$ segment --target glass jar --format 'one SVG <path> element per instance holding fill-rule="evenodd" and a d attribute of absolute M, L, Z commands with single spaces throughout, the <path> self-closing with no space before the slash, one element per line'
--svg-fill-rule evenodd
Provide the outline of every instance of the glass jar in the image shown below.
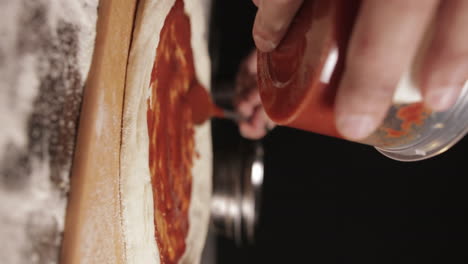
<path fill-rule="evenodd" d="M 326 135 L 343 138 L 336 129 L 334 119 L 334 99 L 343 71 L 346 52 L 354 23 L 356 19 L 360 1 L 348 0 L 314 1 L 305 1 L 293 21 L 287 34 L 275 51 L 268 53 L 258 52 L 258 83 L 262 102 L 269 117 L 278 124 Z M 425 159 L 442 153 L 461 139 L 468 131 L 468 81 L 456 104 L 447 112 L 433 112 L 424 106 L 421 95 L 412 74 L 418 66 L 420 55 L 424 50 L 424 45 L 428 41 L 423 41 L 412 66 L 400 80 L 392 104 L 381 126 L 371 136 L 359 142 L 374 146 L 383 154 L 393 159 L 404 161 L 413 161 Z"/>

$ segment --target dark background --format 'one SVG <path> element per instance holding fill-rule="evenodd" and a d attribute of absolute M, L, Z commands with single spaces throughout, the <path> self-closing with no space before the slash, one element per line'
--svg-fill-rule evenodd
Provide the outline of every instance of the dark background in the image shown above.
<path fill-rule="evenodd" d="M 426 161 L 406 163 L 391 160 L 383 156 L 371 147 L 287 128 L 280 127 L 272 131 L 263 141 L 265 149 L 265 180 L 263 192 L 263 202 L 255 245 L 238 247 L 230 240 L 218 236 L 217 262 L 222 264 L 237 263 L 468 263 L 466 216 L 468 192 L 466 191 L 465 178 L 468 174 L 468 161 L 467 157 L 468 137 L 444 154 Z M 224 88 L 222 84 L 232 82 L 241 59 L 249 53 L 253 47 L 251 29 L 256 10 L 250 0 L 214 0 L 210 47 L 213 60 L 213 88 L 215 93 Z M 215 157 L 220 149 L 228 149 L 246 140 L 240 138 L 235 125 L 229 121 L 213 120 L 213 140 Z"/>

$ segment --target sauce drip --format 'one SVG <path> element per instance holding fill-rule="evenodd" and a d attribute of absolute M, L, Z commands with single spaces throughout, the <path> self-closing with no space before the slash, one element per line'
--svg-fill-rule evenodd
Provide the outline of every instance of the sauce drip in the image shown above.
<path fill-rule="evenodd" d="M 178 263 L 186 248 L 185 241 L 188 233 L 189 225 L 188 213 L 191 195 L 193 158 L 197 155 L 195 151 L 194 125 L 203 122 L 213 115 L 216 109 L 204 87 L 196 79 L 194 64 L 190 41 L 191 37 L 189 17 L 184 13 L 184 4 L 182 0 L 177 0 L 167 16 L 160 34 L 160 40 L 158 45 L 150 82 L 151 92 L 148 100 L 147 121 L 149 140 L 149 165 L 153 190 L 154 206 L 155 235 L 160 254 L 161 264 L 169 264 Z"/>
<path fill-rule="evenodd" d="M 223 110 L 218 107 L 212 102 L 211 97 L 208 93 L 207 90 L 197 83 L 191 86 L 189 90 L 185 96 L 186 103 L 189 105 L 192 110 L 192 121 L 196 124 L 202 124 L 211 117 L 216 117 L 223 118 L 224 116 Z"/>

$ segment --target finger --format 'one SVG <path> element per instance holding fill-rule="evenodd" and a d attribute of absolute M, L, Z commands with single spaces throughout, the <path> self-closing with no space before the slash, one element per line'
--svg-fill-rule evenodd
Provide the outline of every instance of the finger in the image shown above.
<path fill-rule="evenodd" d="M 429 20 L 437 4 L 437 0 L 417 1 L 398 0 L 388 1 L 365 0 L 362 4 L 352 36 L 346 59 L 346 68 L 337 93 L 335 109 L 336 113 L 336 125 L 339 132 L 345 137 L 352 140 L 361 140 L 371 134 L 382 121 L 391 102 L 395 88 L 404 71 L 409 67 Z"/>
<path fill-rule="evenodd" d="M 249 103 L 248 101 L 242 101 L 238 103 L 236 109 L 238 113 L 247 118 L 250 118 L 254 113 L 254 105 Z"/>
<path fill-rule="evenodd" d="M 422 67 L 421 76 L 421 80 L 425 102 L 432 109 L 438 111 L 444 111 L 451 107 L 456 101 L 468 77 L 468 33 L 466 29 L 468 22 L 468 1 L 464 0 L 451 0 L 449 1 L 442 1 L 436 21 L 434 35 Z"/>
<path fill-rule="evenodd" d="M 261 105 L 261 99 L 258 90 L 253 90 L 246 96 L 239 100 L 237 106 L 236 105 L 236 110 L 244 116 L 249 117 L 254 114 L 254 110 L 259 106 Z"/>
<path fill-rule="evenodd" d="M 256 78 L 257 74 L 257 53 L 255 50 L 249 54 L 243 61 L 240 66 L 239 71 L 236 77 L 236 84 L 235 89 L 236 95 L 234 99 L 235 103 L 243 100 L 251 94 L 255 90 L 257 90 L 257 82 Z"/>
<path fill-rule="evenodd" d="M 255 106 L 261 105 L 261 98 L 258 89 L 255 89 L 248 95 L 247 100 L 249 103 Z"/>
<path fill-rule="evenodd" d="M 274 50 L 283 37 L 296 13 L 303 1 L 301 0 L 260 0 L 258 3 L 258 10 L 254 24 L 253 31 L 253 36 L 256 46 L 260 51 L 267 52 Z"/>
<path fill-rule="evenodd" d="M 260 0 L 253 0 L 254 5 L 258 7 L 259 3 Z"/>
<path fill-rule="evenodd" d="M 246 66 L 249 73 L 256 76 L 257 72 L 257 51 L 255 50 L 247 57 L 246 62 Z"/>
<path fill-rule="evenodd" d="M 247 138 L 252 139 L 259 139 L 263 137 L 267 134 L 267 121 L 266 116 L 263 111 L 263 108 L 259 107 L 258 107 L 249 122 L 242 122 L 239 124 L 239 128 L 241 135 Z"/>

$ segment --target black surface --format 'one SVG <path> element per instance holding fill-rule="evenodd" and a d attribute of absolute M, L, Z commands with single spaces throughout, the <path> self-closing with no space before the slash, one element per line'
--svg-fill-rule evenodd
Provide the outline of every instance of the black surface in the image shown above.
<path fill-rule="evenodd" d="M 277 128 L 264 139 L 266 167 L 263 203 L 256 245 L 238 248 L 229 240 L 218 238 L 218 263 L 226 264 L 233 263 L 468 263 L 467 223 L 466 218 L 468 195 L 465 179 L 468 175 L 468 137 L 463 140 L 446 153 L 426 161 L 407 163 L 397 162 L 384 157 L 371 147 L 287 128 Z M 225 81 L 233 77 L 239 61 L 252 47 L 250 33 L 252 20 L 255 10 L 249 0 L 223 1 L 215 1 L 214 25 L 217 33 L 218 46 L 218 68 L 214 75 L 214 82 Z M 234 125 L 227 121 L 213 121 L 214 151 L 231 147 L 241 140 Z"/>

